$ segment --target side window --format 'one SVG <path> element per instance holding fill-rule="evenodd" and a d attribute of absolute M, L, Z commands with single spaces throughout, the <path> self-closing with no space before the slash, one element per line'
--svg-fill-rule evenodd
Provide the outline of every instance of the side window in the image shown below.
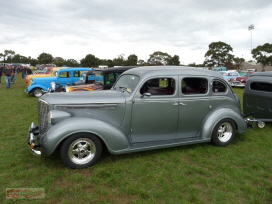
<path fill-rule="evenodd" d="M 213 93 L 221 93 L 219 92 L 223 93 L 221 92 L 226 92 L 227 88 L 224 83 L 218 80 L 214 80 L 212 85 L 212 89 Z"/>
<path fill-rule="evenodd" d="M 111 84 L 115 82 L 115 78 L 114 73 L 108 73 L 104 75 L 106 84 Z"/>
<path fill-rule="evenodd" d="M 61 72 L 59 76 L 61 78 L 69 78 L 70 76 L 70 72 Z"/>
<path fill-rule="evenodd" d="M 250 89 L 253 90 L 267 92 L 272 92 L 272 84 L 263 82 L 254 82 L 250 84 Z"/>
<path fill-rule="evenodd" d="M 82 73 L 82 71 L 74 71 L 74 77 L 80 77 Z"/>
<path fill-rule="evenodd" d="M 149 93 L 153 95 L 173 95 L 175 92 L 175 80 L 172 78 L 154 78 L 145 82 L 143 86 L 141 87 L 140 92 L 141 94 L 148 93 Z"/>
<path fill-rule="evenodd" d="M 208 80 L 204 78 L 186 77 L 185 79 L 184 77 L 181 83 L 182 83 L 182 92 L 184 95 L 193 94 L 203 94 L 207 93 L 208 89 Z"/>

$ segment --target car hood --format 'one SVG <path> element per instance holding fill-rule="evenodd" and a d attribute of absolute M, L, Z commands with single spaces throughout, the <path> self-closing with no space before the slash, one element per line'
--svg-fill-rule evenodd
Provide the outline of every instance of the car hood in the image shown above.
<path fill-rule="evenodd" d="M 125 97 L 120 93 L 116 91 L 110 90 L 105 91 L 85 92 L 75 92 L 67 93 L 63 92 L 57 93 L 47 93 L 40 98 L 44 100 L 49 104 L 49 109 L 52 110 L 52 109 L 64 111 L 70 113 L 72 117 L 94 118 L 97 120 L 105 121 L 112 124 L 119 126 L 123 123 L 124 118 L 125 114 L 126 106 L 125 101 L 126 103 Z"/>
<path fill-rule="evenodd" d="M 119 103 L 117 104 L 124 103 L 125 103 L 125 98 L 122 94 L 117 91 L 113 90 L 101 90 L 103 91 L 87 92 L 65 92 L 57 92 L 44 94 L 41 98 L 42 99 L 46 101 L 50 104 L 88 104 L 93 103 L 100 104 Z"/>

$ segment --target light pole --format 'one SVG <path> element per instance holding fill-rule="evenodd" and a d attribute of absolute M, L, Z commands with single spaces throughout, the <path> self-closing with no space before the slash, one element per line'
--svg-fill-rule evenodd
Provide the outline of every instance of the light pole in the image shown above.
<path fill-rule="evenodd" d="M 251 24 L 248 28 L 249 31 L 251 31 L 251 55 L 252 53 L 252 30 L 255 29 L 253 24 Z"/>

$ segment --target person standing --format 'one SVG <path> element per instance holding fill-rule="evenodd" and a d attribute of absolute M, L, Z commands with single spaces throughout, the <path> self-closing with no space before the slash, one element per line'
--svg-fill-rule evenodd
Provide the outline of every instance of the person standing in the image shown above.
<path fill-rule="evenodd" d="M 16 74 L 15 67 L 13 66 L 11 66 L 12 73 L 13 73 L 11 77 L 11 83 L 15 83 L 16 79 Z"/>
<path fill-rule="evenodd" d="M 0 67 L 0 85 L 1 83 L 1 79 L 3 72 L 3 67 Z"/>
<path fill-rule="evenodd" d="M 22 68 L 21 66 L 22 78 L 23 79 L 25 79 L 26 73 L 27 71 L 25 66 L 23 66 Z"/>
<path fill-rule="evenodd" d="M 6 65 L 8 66 L 4 69 L 3 73 L 5 77 L 6 83 L 6 88 L 9 89 L 11 84 L 11 78 L 13 74 L 13 71 L 9 65 Z"/>

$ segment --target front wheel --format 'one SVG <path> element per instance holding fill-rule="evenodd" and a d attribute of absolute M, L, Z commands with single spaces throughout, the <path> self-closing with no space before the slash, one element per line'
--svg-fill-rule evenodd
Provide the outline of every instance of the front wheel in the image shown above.
<path fill-rule="evenodd" d="M 43 93 L 42 89 L 38 88 L 36 88 L 32 91 L 32 95 L 39 98 L 40 97 L 44 94 Z"/>
<path fill-rule="evenodd" d="M 73 136 L 72 136 L 65 140 L 61 147 L 60 152 L 61 157 L 63 162 L 69 167 L 73 169 L 77 169 L 86 168 L 91 166 L 95 164 L 100 157 L 102 152 L 102 145 L 100 140 L 96 136 L 88 134 L 77 134 Z"/>
<path fill-rule="evenodd" d="M 212 144 L 213 144 L 217 146 L 226 146 L 230 144 L 234 138 L 235 136 L 236 131 L 235 124 L 232 119 L 223 119 L 217 123 L 213 130 L 211 140 Z"/>

